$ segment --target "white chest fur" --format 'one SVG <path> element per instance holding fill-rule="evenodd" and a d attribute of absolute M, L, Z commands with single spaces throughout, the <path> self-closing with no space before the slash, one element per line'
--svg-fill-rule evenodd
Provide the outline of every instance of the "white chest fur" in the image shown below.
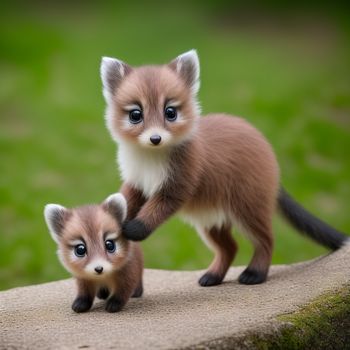
<path fill-rule="evenodd" d="M 165 182 L 169 175 L 169 167 L 168 154 L 164 152 L 160 152 L 153 150 L 142 149 L 133 145 L 121 143 L 120 141 L 118 149 L 118 161 L 121 174 L 123 180 L 131 184 L 143 192 L 143 193 L 148 199 L 159 190 Z"/>

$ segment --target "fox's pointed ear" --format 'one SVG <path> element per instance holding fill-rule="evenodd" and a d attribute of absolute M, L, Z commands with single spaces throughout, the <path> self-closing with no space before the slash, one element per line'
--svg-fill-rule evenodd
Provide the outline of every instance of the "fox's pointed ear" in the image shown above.
<path fill-rule="evenodd" d="M 199 78 L 200 76 L 200 70 L 199 59 L 196 51 L 194 49 L 180 55 L 170 62 L 169 66 L 179 74 L 185 81 L 191 89 L 194 95 L 198 92 L 200 84 Z"/>
<path fill-rule="evenodd" d="M 114 217 L 121 223 L 124 222 L 127 216 L 127 203 L 125 197 L 120 193 L 116 193 L 111 195 L 103 202 L 103 207 Z"/>
<path fill-rule="evenodd" d="M 64 225 L 67 220 L 69 216 L 69 210 L 62 206 L 57 204 L 47 204 L 45 207 L 44 211 L 44 215 L 46 223 L 49 229 L 49 231 L 53 239 L 56 243 L 58 243 L 64 227 Z"/>
<path fill-rule="evenodd" d="M 101 77 L 103 85 L 103 94 L 107 102 L 111 100 L 118 86 L 126 75 L 132 70 L 131 67 L 122 61 L 115 58 L 103 57 L 101 63 L 100 69 Z"/>

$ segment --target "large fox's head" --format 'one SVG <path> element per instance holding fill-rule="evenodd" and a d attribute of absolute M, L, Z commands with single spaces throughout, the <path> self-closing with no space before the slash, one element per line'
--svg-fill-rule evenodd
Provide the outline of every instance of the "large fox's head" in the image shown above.
<path fill-rule="evenodd" d="M 110 196 L 101 204 L 97 205 L 88 205 L 75 208 L 66 208 L 57 204 L 49 204 L 45 206 L 44 214 L 46 222 L 52 237 L 58 246 L 58 255 L 64 267 L 75 276 L 85 279 L 100 279 L 108 278 L 110 274 L 119 269 L 126 263 L 129 258 L 129 242 L 121 234 L 121 226 L 126 217 L 127 207 L 126 201 L 123 195 L 118 193 Z"/>
<path fill-rule="evenodd" d="M 199 87 L 199 61 L 195 49 L 179 56 L 166 65 L 133 67 L 117 59 L 104 57 L 101 64 L 101 74 L 103 85 L 103 93 L 107 103 L 106 120 L 108 128 L 113 138 L 117 141 L 126 141 L 145 148 L 161 149 L 181 143 L 190 137 L 195 126 L 199 113 L 199 109 L 196 97 Z"/>

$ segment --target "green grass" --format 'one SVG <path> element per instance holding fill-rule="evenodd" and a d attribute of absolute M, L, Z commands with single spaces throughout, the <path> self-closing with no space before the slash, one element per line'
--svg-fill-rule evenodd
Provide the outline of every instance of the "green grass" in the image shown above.
<path fill-rule="evenodd" d="M 99 75 L 100 56 L 115 56 L 135 65 L 166 62 L 188 49 L 197 48 L 201 59 L 201 87 L 200 98 L 204 112 L 226 112 L 243 116 L 264 133 L 273 145 L 281 165 L 282 183 L 305 206 L 341 230 L 350 232 L 349 206 L 350 188 L 350 72 L 349 25 L 344 15 L 330 11 L 290 12 L 267 13 L 263 16 L 246 11 L 197 4 L 149 5 L 141 9 L 135 5 L 95 5 L 82 3 L 73 7 L 67 4 L 54 7 L 8 3 L 0 12 L 0 121 L 1 176 L 0 180 L 0 289 L 58 279 L 69 276 L 60 265 L 55 253 L 55 245 L 47 232 L 42 213 L 45 203 L 55 202 L 70 206 L 99 201 L 119 188 L 120 181 L 115 160 L 115 147 L 104 125 L 104 106 Z M 174 218 L 162 226 L 143 244 L 147 267 L 169 269 L 190 269 L 205 268 L 213 257 L 191 228 Z M 326 251 L 298 235 L 277 218 L 275 222 L 276 242 L 273 263 L 288 263 L 312 258 Z M 247 264 L 252 252 L 249 242 L 235 232 L 241 247 L 234 264 Z"/>

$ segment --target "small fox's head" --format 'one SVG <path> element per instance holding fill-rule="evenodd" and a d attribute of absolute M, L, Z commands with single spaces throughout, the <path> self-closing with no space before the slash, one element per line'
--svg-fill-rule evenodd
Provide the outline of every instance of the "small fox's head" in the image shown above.
<path fill-rule="evenodd" d="M 106 118 L 107 126 L 113 138 L 117 141 L 128 141 L 139 146 L 160 149 L 179 144 L 190 137 L 199 115 L 199 107 L 196 99 L 199 86 L 199 59 L 194 49 L 179 56 L 168 64 L 159 66 L 149 66 L 133 67 L 115 58 L 103 57 L 101 65 L 101 74 L 103 85 L 103 93 L 107 103 Z"/>
<path fill-rule="evenodd" d="M 125 220 L 127 209 L 126 199 L 121 194 L 117 193 L 110 196 L 100 205 L 88 205 L 75 208 L 69 209 L 57 204 L 49 204 L 45 206 L 44 214 L 46 222 L 53 240 L 58 244 L 58 254 L 62 264 L 67 270 L 77 277 L 88 279 L 99 279 L 108 277 L 109 274 L 121 268 L 125 263 L 129 256 L 129 242 L 121 236 L 121 224 Z"/>

